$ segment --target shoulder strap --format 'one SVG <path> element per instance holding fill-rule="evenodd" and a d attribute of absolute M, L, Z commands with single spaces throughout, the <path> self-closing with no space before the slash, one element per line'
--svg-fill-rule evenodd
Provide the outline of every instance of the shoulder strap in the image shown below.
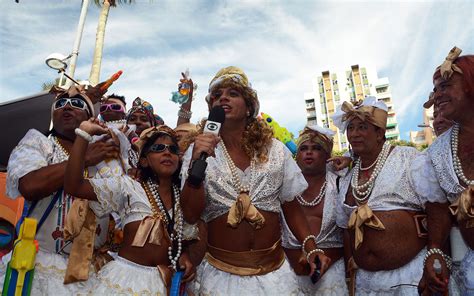
<path fill-rule="evenodd" d="M 55 194 L 48 205 L 48 206 L 42 216 L 38 222 L 37 229 L 37 233 L 51 212 L 54 206 L 62 194 L 63 190 L 61 187 Z M 30 217 L 38 202 L 39 201 L 33 201 L 28 208 L 26 215 L 24 212 L 17 225 L 17 233 L 19 233 L 19 229 L 25 217 Z"/>

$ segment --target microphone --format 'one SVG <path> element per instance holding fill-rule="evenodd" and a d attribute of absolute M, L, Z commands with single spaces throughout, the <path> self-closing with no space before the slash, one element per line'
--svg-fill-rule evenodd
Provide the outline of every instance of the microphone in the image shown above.
<path fill-rule="evenodd" d="M 225 113 L 224 109 L 220 106 L 214 106 L 211 110 L 207 121 L 204 128 L 203 133 L 209 133 L 213 134 L 217 136 L 219 133 L 221 127 L 225 120 Z M 207 165 L 206 159 L 209 155 L 205 152 L 202 152 L 199 159 L 195 160 L 192 165 L 188 178 L 189 183 L 194 186 L 198 187 L 203 181 L 205 177 L 205 172 Z"/>

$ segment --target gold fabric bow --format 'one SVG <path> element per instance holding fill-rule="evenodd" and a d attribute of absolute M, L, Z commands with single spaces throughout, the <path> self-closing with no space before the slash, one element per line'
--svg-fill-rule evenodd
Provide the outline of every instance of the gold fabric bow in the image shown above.
<path fill-rule="evenodd" d="M 463 191 L 458 199 L 448 207 L 455 218 L 456 216 L 458 223 L 464 220 L 468 220 L 466 224 L 466 228 L 470 228 L 474 227 L 474 201 L 473 203 L 474 195 L 474 186 L 470 185 L 467 189 Z"/>
<path fill-rule="evenodd" d="M 368 122 L 372 124 L 385 130 L 386 126 L 388 113 L 382 109 L 371 106 L 361 106 L 354 108 L 354 105 L 346 101 L 341 105 L 341 110 L 345 113 L 342 119 L 343 123 L 345 121 L 349 122 L 356 118 L 358 118 L 364 122 Z"/>
<path fill-rule="evenodd" d="M 92 210 L 90 209 L 88 200 L 76 198 L 73 202 L 66 219 L 63 235 L 65 241 L 73 240 L 71 251 L 69 256 L 68 263 L 64 280 L 64 284 L 72 283 L 80 281 L 86 281 L 89 276 L 89 270 L 93 257 L 95 233 L 96 233 L 96 217 Z"/>
<path fill-rule="evenodd" d="M 446 80 L 447 80 L 451 77 L 454 72 L 458 72 L 459 74 L 463 74 L 462 70 L 453 62 L 460 56 L 462 50 L 458 48 L 455 45 L 450 51 L 444 62 L 435 70 L 439 70 L 442 78 Z"/>
<path fill-rule="evenodd" d="M 255 206 L 251 202 L 250 197 L 247 192 L 243 192 L 238 195 L 236 202 L 231 206 L 229 211 L 227 220 L 227 224 L 234 228 L 235 228 L 240 224 L 243 219 L 247 220 L 255 229 L 259 229 L 263 227 L 265 222 L 265 219 Z"/>
<path fill-rule="evenodd" d="M 348 229 L 355 229 L 355 249 L 357 250 L 360 246 L 363 241 L 364 229 L 363 230 L 364 225 L 372 228 L 378 230 L 386 230 L 383 224 L 375 215 L 367 204 L 363 204 L 356 209 L 351 215 L 348 224 Z"/>
<path fill-rule="evenodd" d="M 146 242 L 160 246 L 163 242 L 170 243 L 170 239 L 168 234 L 165 228 L 163 221 L 160 217 L 155 217 L 147 216 L 142 220 L 136 233 L 133 241 L 131 246 L 138 247 L 143 247 Z"/>

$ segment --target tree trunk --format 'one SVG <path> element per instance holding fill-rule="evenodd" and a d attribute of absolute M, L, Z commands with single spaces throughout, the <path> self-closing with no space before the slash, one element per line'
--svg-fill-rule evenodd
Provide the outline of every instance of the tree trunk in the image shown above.
<path fill-rule="evenodd" d="M 89 81 L 92 86 L 99 84 L 101 63 L 103 50 L 105 36 L 105 32 L 107 20 L 111 4 L 109 0 L 104 0 L 99 19 L 96 36 L 96 41 L 94 54 L 93 61 L 89 78 Z"/>

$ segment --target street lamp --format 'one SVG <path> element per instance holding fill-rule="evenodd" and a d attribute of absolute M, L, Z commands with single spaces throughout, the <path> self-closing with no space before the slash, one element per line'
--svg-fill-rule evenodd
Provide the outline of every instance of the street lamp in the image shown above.
<path fill-rule="evenodd" d="M 428 124 L 418 124 L 417 126 L 421 128 L 430 128 L 432 127 Z"/>
<path fill-rule="evenodd" d="M 59 87 L 63 86 L 62 85 L 62 81 L 63 75 L 78 85 L 79 85 L 79 83 L 67 74 L 66 75 L 65 70 L 67 67 L 67 63 L 66 61 L 72 57 L 72 53 L 68 56 L 64 56 L 63 54 L 57 53 L 52 53 L 46 58 L 45 62 L 47 66 L 53 69 L 58 70 L 58 73 L 61 73 L 61 75 L 59 83 Z"/>

